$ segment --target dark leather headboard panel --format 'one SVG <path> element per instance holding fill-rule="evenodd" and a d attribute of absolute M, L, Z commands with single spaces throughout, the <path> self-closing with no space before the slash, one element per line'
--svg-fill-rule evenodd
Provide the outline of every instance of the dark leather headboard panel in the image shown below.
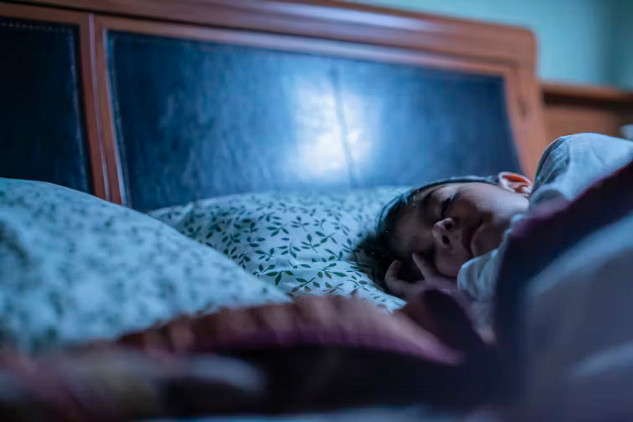
<path fill-rule="evenodd" d="M 90 174 L 81 101 L 82 95 L 77 66 L 78 32 L 76 26 L 4 18 L 0 19 L 0 177 L 10 177 L 43 180 L 92 193 L 92 182 Z"/>
<path fill-rule="evenodd" d="M 108 49 L 115 126 L 128 205 L 145 210 L 218 195 L 265 190 L 341 189 L 386 185 L 414 185 L 435 178 L 468 173 L 489 174 L 503 170 L 520 171 L 506 110 L 502 77 L 476 75 L 402 64 L 386 63 L 224 44 L 109 31 Z"/>

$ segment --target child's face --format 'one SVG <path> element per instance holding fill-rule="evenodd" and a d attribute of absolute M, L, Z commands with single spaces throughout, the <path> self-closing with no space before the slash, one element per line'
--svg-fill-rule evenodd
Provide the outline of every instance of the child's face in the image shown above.
<path fill-rule="evenodd" d="M 442 274 L 449 277 L 456 277 L 463 264 L 474 257 L 482 255 L 498 247 L 505 231 L 509 226 L 511 218 L 515 215 L 526 211 L 528 207 L 529 182 L 526 178 L 527 186 L 519 188 L 502 183 L 498 186 L 490 184 L 473 182 L 465 183 L 452 183 L 431 187 L 420 192 L 414 197 L 412 203 L 403 210 L 394 227 L 393 234 L 393 247 L 396 253 L 396 258 L 406 263 L 411 261 L 411 255 L 415 252 L 422 254 Z"/>

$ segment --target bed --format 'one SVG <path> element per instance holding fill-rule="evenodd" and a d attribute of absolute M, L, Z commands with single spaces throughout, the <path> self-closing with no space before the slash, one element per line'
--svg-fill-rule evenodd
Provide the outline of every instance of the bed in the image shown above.
<path fill-rule="evenodd" d="M 35 332 L 31 339 L 15 338 L 14 343 L 27 350 L 116 335 L 185 313 L 210 312 L 221 307 L 284 300 L 308 294 L 353 294 L 392 311 L 403 304 L 377 287 L 370 263 L 356 245 L 372 228 L 382 206 L 402 190 L 441 177 L 514 171 L 532 176 L 545 145 L 540 95 L 535 71 L 537 42 L 527 29 L 330 1 L 275 1 L 229 0 L 143 1 L 43 0 L 0 4 L 0 91 L 3 153 L 0 157 L 4 209 L 21 218 L 13 228 L 37 250 L 30 255 L 46 262 L 60 232 L 73 234 L 59 251 L 60 258 L 44 270 L 66 275 L 67 284 L 45 287 L 22 301 L 24 313 L 38 303 L 47 309 L 34 320 L 22 317 L 8 323 L 14 333 Z M 90 280 L 68 297 L 68 287 L 88 273 Z M 119 269 L 133 271 L 136 283 L 126 283 Z M 224 271 L 208 285 L 202 272 Z M 48 182 L 73 189 L 36 185 L 23 179 Z M 17 288 L 3 296 L 5 303 L 25 290 Z M 81 219 L 57 219 L 61 209 Z M 98 265 L 113 256 L 121 257 L 117 265 Z M 125 234 L 118 243 L 111 241 L 114 228 Z M 42 277 L 42 267 L 30 268 L 29 277 Z M 51 236 L 44 238 L 34 227 L 47 227 Z M 120 301 L 120 313 L 109 309 L 110 301 Z M 127 299 L 142 291 L 140 302 Z M 199 280 L 183 288 L 182 280 Z M 18 258 L 9 265 L 23 265 Z"/>

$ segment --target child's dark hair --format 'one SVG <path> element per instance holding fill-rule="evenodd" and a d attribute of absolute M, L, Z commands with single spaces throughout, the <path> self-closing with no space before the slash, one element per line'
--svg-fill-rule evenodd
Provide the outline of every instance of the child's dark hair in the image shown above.
<path fill-rule="evenodd" d="M 395 258 L 392 234 L 396 224 L 401 214 L 408 205 L 411 204 L 416 194 L 427 187 L 422 187 L 406 192 L 396 197 L 384 206 L 378 217 L 378 221 L 376 227 L 375 232 L 365 238 L 361 246 L 365 251 L 374 261 L 379 276 L 375 281 L 383 287 L 385 287 L 383 277 L 387 269 Z"/>

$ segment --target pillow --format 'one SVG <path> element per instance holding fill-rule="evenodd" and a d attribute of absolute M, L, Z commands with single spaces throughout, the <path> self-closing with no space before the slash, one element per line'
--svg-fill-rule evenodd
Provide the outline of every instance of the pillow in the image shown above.
<path fill-rule="evenodd" d="M 222 251 L 250 272 L 275 285 L 288 294 L 295 297 L 310 294 L 333 294 L 357 296 L 392 311 L 403 305 L 403 301 L 386 293 L 372 281 L 372 263 L 358 247 L 359 242 L 374 229 L 378 215 L 384 205 L 403 192 L 403 188 L 377 188 L 336 194 L 318 194 L 314 193 L 290 194 L 271 193 L 235 195 L 198 201 L 184 206 L 165 208 L 150 214 L 171 225 L 184 234 L 207 245 Z"/>
<path fill-rule="evenodd" d="M 242 306 L 290 300 L 279 289 L 252 276 L 220 253 L 191 240 L 154 218 L 73 190 L 45 183 L 0 178 L 0 327 L 0 347 L 15 346 L 24 350 L 47 348 L 98 338 L 113 338 L 126 331 L 139 329 L 184 313 L 210 312 L 226 306 Z"/>

